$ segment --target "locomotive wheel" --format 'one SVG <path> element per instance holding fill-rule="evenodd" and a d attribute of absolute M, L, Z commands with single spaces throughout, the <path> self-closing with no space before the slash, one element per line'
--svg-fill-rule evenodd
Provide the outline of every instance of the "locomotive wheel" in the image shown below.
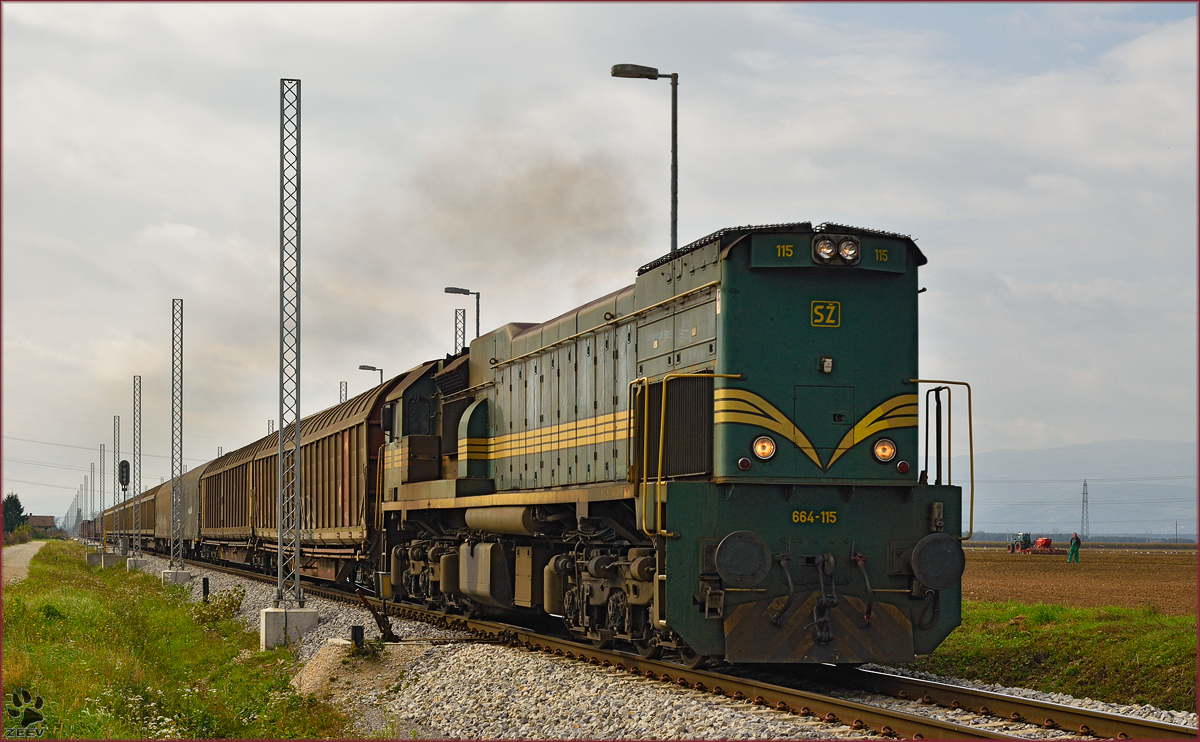
<path fill-rule="evenodd" d="M 589 638 L 590 642 L 595 648 L 605 650 L 611 648 L 613 641 L 611 638 L 607 639 L 603 639 Z"/>
<path fill-rule="evenodd" d="M 653 643 L 648 640 L 638 640 L 633 643 L 638 655 L 644 659 L 651 660 L 658 659 L 662 654 L 663 650 L 661 646 Z"/>
<path fill-rule="evenodd" d="M 685 646 L 680 646 L 678 650 L 680 658 L 680 664 L 682 664 L 690 669 L 701 669 L 707 665 L 708 657 L 697 653 L 689 647 Z"/>

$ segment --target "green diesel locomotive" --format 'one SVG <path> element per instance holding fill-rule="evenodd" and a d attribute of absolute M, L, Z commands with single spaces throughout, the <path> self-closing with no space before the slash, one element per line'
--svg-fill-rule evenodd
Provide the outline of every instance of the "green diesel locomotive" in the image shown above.
<path fill-rule="evenodd" d="M 324 544 L 328 577 L 346 579 L 351 561 L 377 564 L 379 593 L 452 611 L 556 616 L 579 638 L 697 664 L 710 657 L 745 663 L 904 662 L 931 651 L 960 623 L 962 488 L 943 483 L 940 402 L 935 446 L 924 447 L 937 469 L 918 465 L 918 269 L 927 259 L 907 236 L 838 225 L 802 223 L 723 229 L 640 268 L 634 284 L 541 324 L 509 324 L 478 338 L 459 356 L 424 364 L 353 401 L 367 431 L 353 453 L 364 463 L 359 499 L 344 504 L 348 524 L 361 511 L 360 529 L 339 544 Z M 377 419 L 381 438 L 369 435 Z"/>

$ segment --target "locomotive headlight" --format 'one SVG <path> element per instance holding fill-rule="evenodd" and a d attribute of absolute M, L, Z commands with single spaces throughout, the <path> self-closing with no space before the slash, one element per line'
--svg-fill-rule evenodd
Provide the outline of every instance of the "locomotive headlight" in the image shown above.
<path fill-rule="evenodd" d="M 896 445 L 891 439 L 883 438 L 875 442 L 873 450 L 874 454 L 878 461 L 886 463 L 892 460 L 896 454 Z"/>
<path fill-rule="evenodd" d="M 772 458 L 776 451 L 776 445 L 773 439 L 768 436 L 760 436 L 754 441 L 753 448 L 755 456 L 764 461 Z"/>
<path fill-rule="evenodd" d="M 815 249 L 819 258 L 828 261 L 834 256 L 836 249 L 835 244 L 831 239 L 823 238 L 816 243 Z"/>
<path fill-rule="evenodd" d="M 852 240 L 847 239 L 842 241 L 838 247 L 838 252 L 841 258 L 848 262 L 852 262 L 858 259 L 860 251 L 859 245 Z"/>

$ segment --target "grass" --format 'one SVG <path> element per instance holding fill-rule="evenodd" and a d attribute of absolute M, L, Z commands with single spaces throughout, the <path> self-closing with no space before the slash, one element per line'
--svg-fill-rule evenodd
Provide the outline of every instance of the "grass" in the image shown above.
<path fill-rule="evenodd" d="M 1151 608 L 1079 608 L 1054 605 L 966 601 L 963 606 L 963 622 L 933 655 L 921 658 L 911 668 L 951 676 L 1125 704 L 1149 704 L 1171 710 L 1196 711 L 1197 643 L 1197 616 L 1166 616 Z"/>
<path fill-rule="evenodd" d="M 246 631 L 234 616 L 241 596 L 222 596 L 205 609 L 188 603 L 183 586 L 163 586 L 157 576 L 86 566 L 81 544 L 51 541 L 33 558 L 27 578 L 5 589 L 3 609 L 3 691 L 7 700 L 17 688 L 26 688 L 43 698 L 46 736 L 57 738 L 342 738 L 351 731 L 346 717 L 322 700 L 298 695 L 288 682 L 298 669 L 294 652 L 286 647 L 259 653 L 257 635 Z"/>

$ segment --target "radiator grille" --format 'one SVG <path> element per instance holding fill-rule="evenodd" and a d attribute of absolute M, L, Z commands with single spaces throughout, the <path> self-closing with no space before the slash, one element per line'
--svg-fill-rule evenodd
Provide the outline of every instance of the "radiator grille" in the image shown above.
<path fill-rule="evenodd" d="M 674 377 L 667 384 L 666 424 L 663 451 L 663 477 L 673 477 L 704 475 L 712 472 L 713 378 Z M 662 382 L 649 385 L 649 409 L 647 417 L 642 403 L 639 403 L 638 428 L 634 440 L 634 457 L 638 464 L 638 472 L 644 472 L 652 480 L 657 477 L 660 422 L 662 407 Z M 642 462 L 643 451 L 646 455 L 646 461 Z"/>

